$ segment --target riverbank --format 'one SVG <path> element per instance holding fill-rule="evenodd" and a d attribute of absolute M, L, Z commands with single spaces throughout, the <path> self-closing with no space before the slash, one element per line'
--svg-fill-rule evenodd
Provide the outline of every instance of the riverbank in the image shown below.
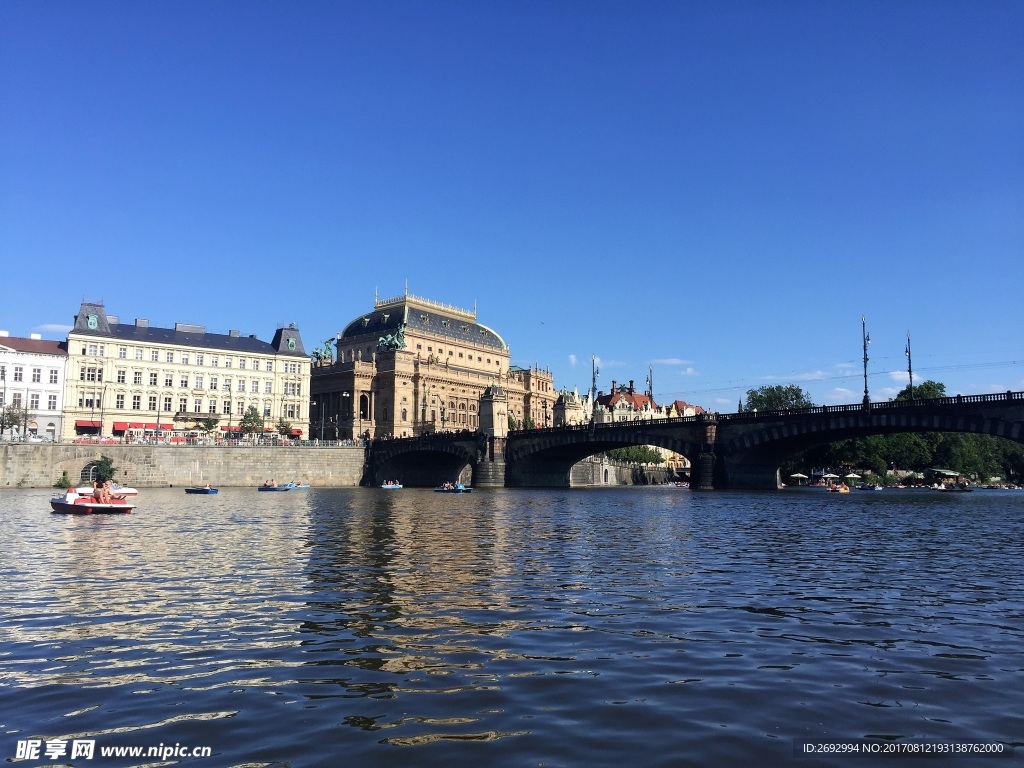
<path fill-rule="evenodd" d="M 363 472 L 364 450 L 362 446 L 285 447 L 251 447 L 87 444 L 33 444 L 9 443 L 0 445 L 0 488 L 51 488 L 65 475 L 76 483 L 84 468 L 104 456 L 110 456 L 117 471 L 116 478 L 122 484 L 144 488 L 211 484 L 224 487 L 258 485 L 271 478 L 281 482 L 290 481 L 322 487 L 358 487 Z"/>

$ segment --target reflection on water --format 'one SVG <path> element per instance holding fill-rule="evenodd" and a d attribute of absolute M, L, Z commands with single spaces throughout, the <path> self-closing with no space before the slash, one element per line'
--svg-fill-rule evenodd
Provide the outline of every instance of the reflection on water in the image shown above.
<path fill-rule="evenodd" d="M 45 490 L 0 494 L 0 530 L 9 552 L 2 565 L 4 622 L 0 627 L 0 757 L 13 758 L 17 739 L 96 738 L 99 745 L 175 743 L 212 746 L 216 765 L 336 765 L 339 753 L 358 765 L 443 765 L 470 758 L 492 765 L 691 765 L 783 762 L 791 758 L 794 740 L 999 741 L 1011 748 L 1022 732 L 1024 649 L 1024 493 L 999 492 L 950 495 L 896 491 L 844 496 L 800 491 L 772 494 L 705 493 L 666 488 L 479 492 L 469 496 L 349 489 L 267 494 L 239 488 L 200 498 L 172 490 L 142 492 L 136 514 L 116 518 L 49 515 Z M 836 765 L 849 758 L 800 759 L 799 765 Z"/>

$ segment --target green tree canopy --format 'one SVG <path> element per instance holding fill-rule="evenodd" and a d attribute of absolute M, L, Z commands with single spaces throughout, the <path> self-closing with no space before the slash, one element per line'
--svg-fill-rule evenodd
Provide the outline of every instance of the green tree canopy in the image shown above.
<path fill-rule="evenodd" d="M 244 414 L 240 423 L 240 429 L 243 434 L 253 434 L 258 435 L 262 434 L 264 427 L 264 420 L 255 406 L 250 406 Z"/>
<path fill-rule="evenodd" d="M 747 391 L 747 398 L 744 411 L 767 411 L 811 407 L 815 405 L 807 393 L 803 391 L 801 387 L 794 385 L 769 385 Z"/>
<path fill-rule="evenodd" d="M 653 446 L 632 446 L 615 449 L 607 452 L 608 456 L 613 459 L 625 462 L 640 464 L 652 463 L 659 464 L 665 461 L 664 456 Z"/>

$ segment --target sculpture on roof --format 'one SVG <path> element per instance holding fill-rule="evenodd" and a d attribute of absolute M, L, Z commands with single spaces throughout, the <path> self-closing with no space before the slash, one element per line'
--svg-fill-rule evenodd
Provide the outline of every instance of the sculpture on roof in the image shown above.
<path fill-rule="evenodd" d="M 378 339 L 377 347 L 383 349 L 391 349 L 395 350 L 405 348 L 404 330 L 406 326 L 403 322 L 394 333 L 386 334 Z"/>
<path fill-rule="evenodd" d="M 335 339 L 331 338 L 324 341 L 322 348 L 316 348 L 313 352 L 311 356 L 313 363 L 318 367 L 333 364 L 334 360 L 333 350 L 330 343 Z"/>

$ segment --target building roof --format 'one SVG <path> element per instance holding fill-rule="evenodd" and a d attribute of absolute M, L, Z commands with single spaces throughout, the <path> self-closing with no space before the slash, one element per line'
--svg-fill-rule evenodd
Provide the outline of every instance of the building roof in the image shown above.
<path fill-rule="evenodd" d="M 400 297 L 375 302 L 374 310 L 351 321 L 341 333 L 338 342 L 368 338 L 378 339 L 386 335 L 392 335 L 404 326 L 406 332 L 427 333 L 447 337 L 460 342 L 495 348 L 501 351 L 507 351 L 507 345 L 496 332 L 477 322 L 475 313 L 406 294 Z"/>
<path fill-rule="evenodd" d="M 107 315 L 102 305 L 83 303 L 80 312 L 75 318 L 73 333 L 141 344 L 163 344 L 175 346 L 218 350 L 238 354 L 286 355 L 300 357 L 307 357 L 297 328 L 293 325 L 277 329 L 272 342 L 261 341 L 255 335 L 243 336 L 235 331 L 224 334 L 206 332 L 205 326 L 182 323 L 176 323 L 174 328 L 153 327 L 145 320 L 138 320 L 133 324 L 119 323 L 116 317 Z"/>
<path fill-rule="evenodd" d="M 67 357 L 67 342 L 49 340 L 13 337 L 7 337 L 0 337 L 0 348 L 5 348 L 17 352 Z"/>

